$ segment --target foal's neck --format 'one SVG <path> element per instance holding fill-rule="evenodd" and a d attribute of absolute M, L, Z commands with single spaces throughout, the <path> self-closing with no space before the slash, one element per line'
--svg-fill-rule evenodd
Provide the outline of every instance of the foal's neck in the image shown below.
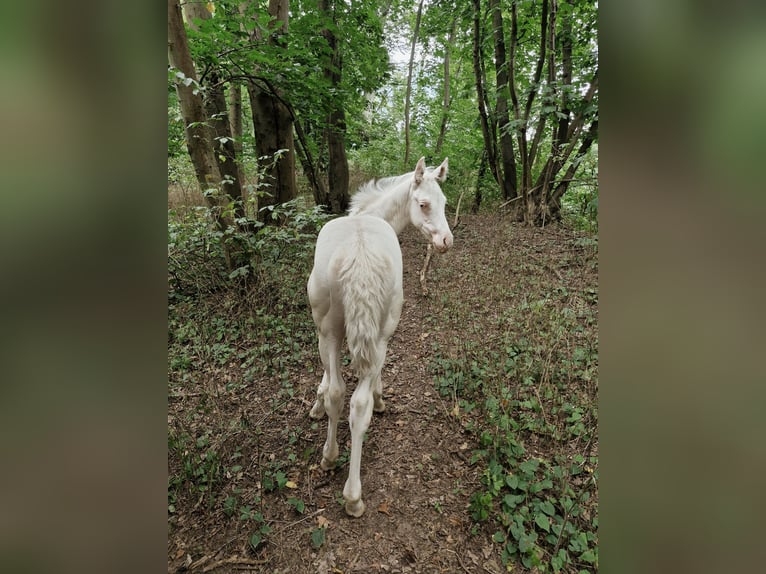
<path fill-rule="evenodd" d="M 409 198 L 410 186 L 408 182 L 399 185 L 392 189 L 385 192 L 360 213 L 376 216 L 381 218 L 388 222 L 393 228 L 398 236 L 410 222 L 409 209 Z"/>

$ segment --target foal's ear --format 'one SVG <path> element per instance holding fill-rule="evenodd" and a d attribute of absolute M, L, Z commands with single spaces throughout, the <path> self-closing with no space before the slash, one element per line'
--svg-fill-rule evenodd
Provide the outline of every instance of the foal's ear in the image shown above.
<path fill-rule="evenodd" d="M 425 169 L 425 157 L 421 157 L 418 162 L 415 169 L 414 176 L 414 182 L 418 185 L 422 182 Z"/>
<path fill-rule="evenodd" d="M 447 176 L 448 170 L 448 158 L 445 158 L 441 165 L 435 170 L 436 175 L 435 178 L 440 183 L 445 181 Z"/>

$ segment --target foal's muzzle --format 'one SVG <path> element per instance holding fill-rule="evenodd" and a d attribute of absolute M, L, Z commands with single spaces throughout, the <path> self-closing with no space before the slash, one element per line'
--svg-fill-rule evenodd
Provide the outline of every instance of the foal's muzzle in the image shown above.
<path fill-rule="evenodd" d="M 436 251 L 441 253 L 445 252 L 452 246 L 453 240 L 453 235 L 449 232 L 445 234 L 434 234 L 432 239 L 434 248 Z"/>

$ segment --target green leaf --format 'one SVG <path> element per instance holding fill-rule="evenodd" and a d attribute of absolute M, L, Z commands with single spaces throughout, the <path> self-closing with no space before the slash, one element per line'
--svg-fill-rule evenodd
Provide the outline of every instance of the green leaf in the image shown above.
<path fill-rule="evenodd" d="M 535 522 L 539 527 L 547 532 L 550 532 L 550 520 L 547 515 L 541 514 L 537 514 L 535 518 Z"/>
<path fill-rule="evenodd" d="M 298 498 L 294 497 L 290 497 L 287 502 L 298 512 L 302 514 L 305 509 L 305 505 L 304 501 Z"/>
<path fill-rule="evenodd" d="M 547 500 L 540 504 L 540 508 L 543 512 L 549 516 L 554 516 L 555 514 L 555 508 L 553 505 L 550 501 Z"/>
<path fill-rule="evenodd" d="M 495 542 L 499 543 L 503 543 L 506 539 L 505 535 L 502 531 L 498 531 L 493 534 L 492 539 Z"/>
<path fill-rule="evenodd" d="M 563 549 L 559 549 L 558 554 L 551 559 L 551 564 L 554 572 L 559 572 L 567 562 L 568 556 L 567 552 Z"/>
<path fill-rule="evenodd" d="M 523 527 L 515 522 L 510 525 L 510 532 L 514 539 L 519 540 L 525 533 Z"/>
<path fill-rule="evenodd" d="M 254 533 L 251 537 L 249 541 L 250 545 L 251 546 L 253 550 L 257 550 L 258 546 L 262 543 L 263 539 L 259 533 Z"/>
<path fill-rule="evenodd" d="M 518 504 L 524 500 L 524 495 L 518 495 L 506 494 L 503 498 L 503 504 L 507 510 L 513 510 Z"/>
<path fill-rule="evenodd" d="M 589 549 L 581 554 L 579 557 L 581 561 L 582 560 L 589 563 L 593 563 L 595 562 L 597 558 L 593 550 Z"/>
<path fill-rule="evenodd" d="M 533 475 L 537 469 L 539 465 L 539 461 L 535 459 L 524 461 L 519 467 L 521 471 L 528 475 Z"/>
<path fill-rule="evenodd" d="M 319 527 L 319 528 L 312 530 L 311 537 L 311 541 L 312 545 L 315 549 L 319 549 L 323 545 L 325 541 L 325 527 Z"/>
<path fill-rule="evenodd" d="M 534 547 L 534 544 L 536 537 L 529 533 L 526 533 L 519 538 L 519 548 L 520 552 L 525 553 Z"/>
<path fill-rule="evenodd" d="M 519 481 L 518 477 L 514 475 L 507 475 L 506 478 L 506 484 L 509 488 L 514 489 L 518 488 Z"/>

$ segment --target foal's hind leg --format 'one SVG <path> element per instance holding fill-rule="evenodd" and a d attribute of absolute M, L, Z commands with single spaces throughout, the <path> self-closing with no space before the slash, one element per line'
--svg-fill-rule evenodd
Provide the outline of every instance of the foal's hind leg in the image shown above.
<path fill-rule="evenodd" d="M 322 380 L 317 390 L 317 398 L 309 414 L 310 418 L 319 419 L 325 415 L 324 396 L 329 386 L 329 379 L 327 371 L 325 369 Z"/>
<path fill-rule="evenodd" d="M 337 442 L 337 428 L 344 401 L 345 385 L 340 372 L 340 339 L 333 333 L 325 333 L 319 332 L 319 345 L 320 355 L 325 369 L 325 373 L 318 395 L 317 404 L 312 410 L 312 414 L 321 400 L 321 409 L 328 414 L 328 434 L 323 450 L 323 457 L 320 465 L 324 470 L 328 470 L 334 466 L 339 454 L 339 450 Z M 326 384 L 326 389 L 322 391 L 321 386 Z"/>
<path fill-rule="evenodd" d="M 361 498 L 362 490 L 360 474 L 362 447 L 365 433 L 369 427 L 372 415 L 373 407 L 372 391 L 374 383 L 374 376 L 370 373 L 363 376 L 353 394 L 351 400 L 349 421 L 352 441 L 348 478 L 344 486 L 343 494 L 345 501 L 345 509 L 348 515 L 359 517 L 365 512 L 365 505 Z"/>

